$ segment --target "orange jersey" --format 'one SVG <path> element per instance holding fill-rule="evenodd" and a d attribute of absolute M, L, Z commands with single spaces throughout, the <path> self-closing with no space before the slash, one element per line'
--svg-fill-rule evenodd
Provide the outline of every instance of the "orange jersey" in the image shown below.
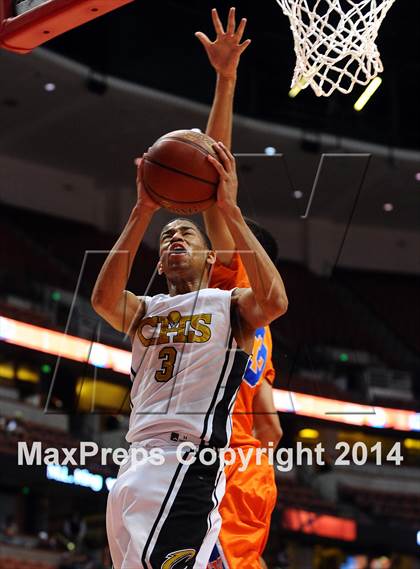
<path fill-rule="evenodd" d="M 239 468 L 241 464 L 239 460 L 226 468 L 226 491 L 219 509 L 222 519 L 222 525 L 218 543 L 215 547 L 207 569 L 219 568 L 226 569 L 263 569 L 260 561 L 269 533 L 271 514 L 275 506 L 277 493 L 274 477 L 274 471 L 267 458 L 263 455 L 261 464 L 256 464 L 255 455 L 260 443 L 253 435 L 253 400 L 264 378 L 273 383 L 275 374 L 271 359 L 272 353 L 272 342 L 269 327 L 257 329 L 253 350 L 252 359 L 246 370 L 236 401 L 232 418 L 233 426 L 230 447 L 252 448 L 254 452 L 248 467 L 243 471 Z M 210 281 L 210 286 L 226 289 L 249 287 L 249 280 L 239 255 L 235 253 L 229 268 L 216 261 Z"/>
<path fill-rule="evenodd" d="M 259 442 L 253 435 L 253 401 L 258 387 L 265 378 L 272 384 L 275 377 L 275 373 L 272 363 L 272 341 L 270 329 L 266 327 L 256 330 L 252 359 L 246 370 L 236 401 L 232 417 L 232 433 L 230 447 L 247 446 L 260 446 Z M 248 288 L 250 284 L 243 264 L 238 253 L 236 251 L 229 267 L 216 261 L 212 272 L 209 286 L 227 290 L 235 288 Z"/>
<path fill-rule="evenodd" d="M 222 519 L 222 527 L 219 536 L 220 547 L 227 561 L 227 569 L 262 569 L 260 562 L 260 557 L 263 553 L 269 534 L 271 515 L 276 503 L 277 492 L 273 467 L 269 463 L 268 458 L 263 454 L 258 462 L 255 448 L 248 465 L 244 471 L 237 470 L 243 466 L 240 459 L 226 468 L 226 492 L 220 505 L 219 509 Z"/>

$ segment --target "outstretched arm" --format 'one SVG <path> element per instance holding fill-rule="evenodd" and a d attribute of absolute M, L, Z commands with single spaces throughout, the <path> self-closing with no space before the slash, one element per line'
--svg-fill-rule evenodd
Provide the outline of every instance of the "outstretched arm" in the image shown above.
<path fill-rule="evenodd" d="M 119 331 L 130 333 L 132 325 L 136 317 L 141 317 L 143 309 L 143 303 L 138 297 L 126 289 L 132 266 L 140 244 L 154 213 L 159 207 L 147 194 L 141 182 L 141 163 L 138 167 L 137 184 L 138 195 L 136 204 L 122 233 L 113 248 L 108 255 L 97 278 L 91 297 L 91 302 L 94 310 L 112 326 Z"/>
<path fill-rule="evenodd" d="M 240 57 L 251 42 L 249 39 L 241 43 L 246 24 L 246 18 L 242 19 L 237 28 L 235 20 L 235 8 L 232 7 L 229 12 L 227 27 L 225 32 L 216 9 L 212 9 L 212 17 L 216 38 L 213 42 L 202 32 L 196 32 L 196 36 L 204 46 L 210 62 L 216 73 L 216 86 L 214 98 L 206 129 L 206 133 L 217 141 L 222 141 L 229 149 L 231 145 L 233 101 Z"/>
<path fill-rule="evenodd" d="M 235 158 L 227 148 L 220 142 L 213 145 L 219 160 L 210 155 L 207 157 L 218 172 L 220 177 L 216 204 L 233 238 L 236 248 L 240 254 L 250 282 L 250 288 L 241 290 L 238 294 L 236 300 L 241 320 L 254 330 L 271 322 L 282 315 L 287 311 L 288 301 L 283 281 L 277 269 L 257 239 L 247 225 L 237 204 L 237 193 L 238 185 Z"/>
<path fill-rule="evenodd" d="M 242 19 L 237 28 L 235 20 L 235 8 L 231 8 L 229 12 L 227 27 L 225 32 L 216 9 L 212 9 L 212 17 L 216 38 L 213 43 L 203 32 L 197 32 L 196 36 L 204 46 L 210 62 L 217 74 L 214 98 L 206 129 L 206 133 L 216 141 L 221 141 L 229 150 L 231 146 L 233 105 L 237 74 L 237 69 L 241 55 L 251 42 L 251 40 L 246 40 L 241 43 L 246 24 L 246 18 Z M 203 213 L 206 230 L 211 240 L 213 248 L 217 251 L 219 260 L 226 265 L 230 265 L 235 247 L 234 241 L 217 207 L 213 206 Z"/>

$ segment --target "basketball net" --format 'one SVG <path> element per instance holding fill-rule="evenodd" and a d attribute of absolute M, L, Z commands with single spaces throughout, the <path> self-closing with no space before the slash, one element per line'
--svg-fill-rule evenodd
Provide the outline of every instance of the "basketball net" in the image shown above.
<path fill-rule="evenodd" d="M 296 56 L 296 64 L 291 87 L 301 89 L 311 86 L 317 96 L 329 96 L 336 90 L 346 94 L 352 90 L 355 84 L 366 85 L 383 70 L 380 54 L 375 43 L 382 22 L 395 0 L 277 0 L 285 15 L 289 18 L 294 40 L 294 48 Z"/>

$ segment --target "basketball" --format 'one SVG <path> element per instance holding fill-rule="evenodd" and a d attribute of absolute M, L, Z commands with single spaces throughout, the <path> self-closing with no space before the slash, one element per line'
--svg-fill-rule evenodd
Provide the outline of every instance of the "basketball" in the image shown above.
<path fill-rule="evenodd" d="M 188 215 L 203 211 L 210 207 L 216 200 L 219 175 L 206 157 L 210 154 L 217 158 L 212 146 L 215 142 L 212 138 L 202 133 L 190 130 L 178 130 L 169 133 L 159 138 L 143 157 L 143 182 L 146 190 L 153 199 L 163 207 L 178 214 Z"/>

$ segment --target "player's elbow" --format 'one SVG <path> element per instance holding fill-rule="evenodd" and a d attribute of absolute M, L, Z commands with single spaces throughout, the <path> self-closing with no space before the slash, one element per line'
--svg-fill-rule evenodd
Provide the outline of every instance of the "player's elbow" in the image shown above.
<path fill-rule="evenodd" d="M 283 431 L 281 427 L 280 423 L 276 414 L 273 413 L 271 420 L 267 421 L 262 425 L 255 425 L 255 433 L 256 437 L 260 440 L 261 445 L 265 448 L 271 447 L 275 449 L 279 444 L 283 436 Z"/>
<path fill-rule="evenodd" d="M 281 426 L 279 420 L 273 427 L 273 437 L 274 449 L 278 446 L 280 442 L 283 437 L 283 430 Z"/>
<path fill-rule="evenodd" d="M 107 305 L 105 296 L 101 290 L 101 289 L 95 286 L 95 287 L 91 295 L 91 305 L 93 309 L 97 314 L 102 315 L 107 309 Z"/>
<path fill-rule="evenodd" d="M 91 296 L 91 305 L 94 311 L 97 313 L 101 303 L 101 296 L 97 289 L 95 288 L 92 293 Z"/>
<path fill-rule="evenodd" d="M 275 418 L 270 426 L 270 440 L 273 444 L 273 448 L 277 448 L 283 436 L 283 431 L 278 418 L 276 414 L 273 418 L 275 417 Z"/>
<path fill-rule="evenodd" d="M 279 318 L 284 315 L 287 311 L 288 307 L 288 300 L 285 294 L 278 294 L 267 303 L 265 309 L 265 314 L 268 324 Z"/>
<path fill-rule="evenodd" d="M 278 312 L 277 318 L 281 317 L 282 316 L 287 312 L 288 308 L 288 299 L 285 293 L 278 296 L 277 308 Z"/>

